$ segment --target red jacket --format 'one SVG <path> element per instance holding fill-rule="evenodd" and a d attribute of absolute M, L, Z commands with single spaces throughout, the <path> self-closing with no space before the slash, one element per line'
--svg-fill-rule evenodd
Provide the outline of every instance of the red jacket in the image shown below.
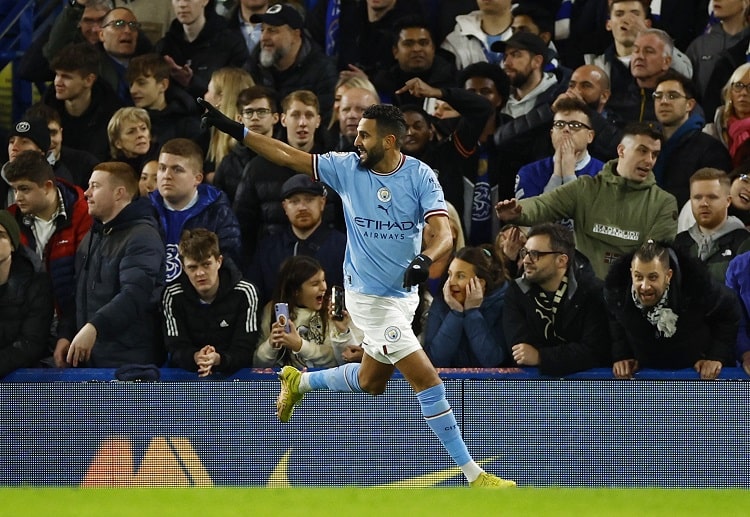
<path fill-rule="evenodd" d="M 64 204 L 65 216 L 57 216 L 56 229 L 45 248 L 43 259 L 44 266 L 51 278 L 56 311 L 59 319 L 57 337 L 72 339 L 76 331 L 75 317 L 76 313 L 75 296 L 76 285 L 75 278 L 75 254 L 79 244 L 92 225 L 92 219 L 88 212 L 88 207 L 82 188 L 56 177 L 56 183 Z M 36 242 L 33 230 L 33 217 L 21 213 L 15 203 L 7 209 L 15 216 L 21 230 L 21 242 L 36 252 Z"/>

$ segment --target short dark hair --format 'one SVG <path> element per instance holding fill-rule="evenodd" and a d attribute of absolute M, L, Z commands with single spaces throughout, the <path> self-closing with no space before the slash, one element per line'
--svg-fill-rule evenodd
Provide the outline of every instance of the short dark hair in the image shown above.
<path fill-rule="evenodd" d="M 434 47 L 436 44 L 432 28 L 425 17 L 411 15 L 407 15 L 396 20 L 393 26 L 392 37 L 392 46 L 395 47 L 398 45 L 400 34 L 402 30 L 412 28 L 418 28 L 426 30 L 429 33 Z"/>
<path fill-rule="evenodd" d="M 509 277 L 503 261 L 497 254 L 490 243 L 479 246 L 467 246 L 457 251 L 454 258 L 471 264 L 474 268 L 475 273 L 478 278 L 485 280 L 487 293 L 491 292 L 502 285 Z"/>
<path fill-rule="evenodd" d="M 392 134 L 396 137 L 397 145 L 400 147 L 402 139 L 406 133 L 406 123 L 403 114 L 399 108 L 390 104 L 376 104 L 370 106 L 364 110 L 362 118 L 371 119 L 375 120 L 377 124 L 379 136 L 384 137 L 385 135 Z"/>
<path fill-rule="evenodd" d="M 667 81 L 676 81 L 681 85 L 687 98 L 692 100 L 696 95 L 696 88 L 692 80 L 680 73 L 670 68 L 658 79 L 657 85 Z"/>
<path fill-rule="evenodd" d="M 156 81 L 161 81 L 170 77 L 170 71 L 169 66 L 161 55 L 154 53 L 150 53 L 133 57 L 129 62 L 126 72 L 126 79 L 128 83 L 133 83 L 139 77 L 154 77 Z"/>
<path fill-rule="evenodd" d="M 99 51 L 92 45 L 87 42 L 73 43 L 63 47 L 50 62 L 50 68 L 55 71 L 60 70 L 68 72 L 76 72 L 85 77 L 90 74 L 98 75 L 101 57 Z"/>
<path fill-rule="evenodd" d="M 4 171 L 5 177 L 8 182 L 18 181 L 26 179 L 40 186 L 41 186 L 47 181 L 54 181 L 55 177 L 53 169 L 43 154 L 34 150 L 25 150 L 18 154 L 15 159 L 7 164 Z"/>
<path fill-rule="evenodd" d="M 639 135 L 646 136 L 654 140 L 659 140 L 663 145 L 664 141 L 664 136 L 655 123 L 651 122 L 631 122 L 626 124 L 622 131 L 622 137 L 623 139 L 628 136 L 637 136 Z"/>
<path fill-rule="evenodd" d="M 24 119 L 30 119 L 28 118 L 45 120 L 48 124 L 53 121 L 60 125 L 61 125 L 61 117 L 59 113 L 55 108 L 41 102 L 34 103 L 25 112 L 23 116 Z"/>
<path fill-rule="evenodd" d="M 503 104 L 506 103 L 510 94 L 510 79 L 500 66 L 491 64 L 486 62 L 477 62 L 469 65 L 459 72 L 458 79 L 459 87 L 463 88 L 466 81 L 471 78 L 477 77 L 481 77 L 489 79 L 494 83 L 497 90 L 503 99 Z"/>
<path fill-rule="evenodd" d="M 218 237 L 216 233 L 204 228 L 183 229 L 180 241 L 178 245 L 178 252 L 181 260 L 188 259 L 194 260 L 200 262 L 212 257 L 217 258 L 221 256 Z"/>
<path fill-rule="evenodd" d="M 267 99 L 273 113 L 278 113 L 278 104 L 276 91 L 268 87 L 261 85 L 255 85 L 244 89 L 239 92 L 237 97 L 236 106 L 239 112 L 245 106 L 258 99 Z"/>
<path fill-rule="evenodd" d="M 200 170 L 202 173 L 204 156 L 201 147 L 193 141 L 185 138 L 174 138 L 164 143 L 159 152 L 179 156 L 184 158 L 193 159 L 197 163 Z"/>
<path fill-rule="evenodd" d="M 633 256 L 633 260 L 638 259 L 644 262 L 650 262 L 657 258 L 665 270 L 670 269 L 670 260 L 669 249 L 667 245 L 652 240 L 648 240 L 637 249 Z"/>
<path fill-rule="evenodd" d="M 539 28 L 540 32 L 548 32 L 552 36 L 554 36 L 554 15 L 548 10 L 538 5 L 532 4 L 526 4 L 520 3 L 512 12 L 513 17 L 518 16 L 528 16 Z"/>
<path fill-rule="evenodd" d="M 109 173 L 112 177 L 115 183 L 124 186 L 127 192 L 130 196 L 131 200 L 139 195 L 139 189 L 138 180 L 140 173 L 136 174 L 135 170 L 128 164 L 123 162 L 112 161 L 110 162 L 103 162 L 96 165 L 93 169 L 95 171 L 101 171 Z"/>
<path fill-rule="evenodd" d="M 647 19 L 650 15 L 651 9 L 650 11 L 651 0 L 613 0 L 609 7 L 609 13 L 611 14 L 614 8 L 614 4 L 621 3 L 628 1 L 636 1 L 641 4 L 644 10 Z"/>
<path fill-rule="evenodd" d="M 575 259 L 575 241 L 573 232 L 567 227 L 558 223 L 541 223 L 531 228 L 527 235 L 527 239 L 537 235 L 542 236 L 547 236 L 549 239 L 551 251 L 559 252 L 568 256 L 569 264 Z"/>
<path fill-rule="evenodd" d="M 554 113 L 575 111 L 582 112 L 588 119 L 590 124 L 592 120 L 592 109 L 584 102 L 578 98 L 570 97 L 562 97 L 553 104 L 552 109 Z"/>

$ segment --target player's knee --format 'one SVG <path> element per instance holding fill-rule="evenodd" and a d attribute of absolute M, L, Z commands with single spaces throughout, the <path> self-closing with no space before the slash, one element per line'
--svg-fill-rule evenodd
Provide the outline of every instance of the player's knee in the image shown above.
<path fill-rule="evenodd" d="M 374 396 L 380 395 L 384 393 L 386 388 L 386 383 L 378 381 L 369 381 L 360 379 L 360 385 L 363 390 L 364 391 Z"/>

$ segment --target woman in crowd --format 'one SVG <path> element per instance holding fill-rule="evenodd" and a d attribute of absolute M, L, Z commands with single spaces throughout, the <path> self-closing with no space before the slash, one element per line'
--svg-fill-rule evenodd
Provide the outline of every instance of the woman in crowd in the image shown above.
<path fill-rule="evenodd" d="M 254 359 L 254 367 L 271 367 L 291 365 L 297 368 L 316 367 L 326 368 L 357 360 L 354 347 L 359 347 L 363 337 L 361 331 L 354 326 L 346 310 L 342 321 L 334 320 L 332 316 L 324 270 L 318 261 L 311 257 L 299 255 L 288 258 L 281 266 L 276 290 L 271 301 L 265 307 L 261 321 L 261 337 Z M 274 306 L 279 303 L 287 303 L 289 316 L 289 332 L 276 320 Z"/>
<path fill-rule="evenodd" d="M 225 67 L 217 70 L 212 74 L 204 98 L 208 102 L 231 119 L 238 120 L 239 113 L 236 104 L 238 95 L 241 91 L 254 85 L 254 81 L 248 72 L 239 68 Z M 216 167 L 237 143 L 235 139 L 226 134 L 211 128 L 209 135 L 209 140 L 206 155 L 206 163 L 204 167 L 206 174 L 206 180 L 210 183 Z"/>
<path fill-rule="evenodd" d="M 150 117 L 145 109 L 134 107 L 125 107 L 117 110 L 110 119 L 107 129 L 111 156 L 115 161 L 125 162 L 132 167 L 134 171 L 140 171 L 147 162 L 158 159 L 159 146 L 152 138 Z"/>
<path fill-rule="evenodd" d="M 507 285 L 506 269 L 490 244 L 479 247 L 464 247 L 457 252 L 448 269 L 448 278 L 443 287 L 443 296 L 435 299 L 431 305 L 428 317 L 424 348 L 434 365 L 442 368 L 498 367 L 507 360 L 507 351 L 502 325 L 503 300 Z"/>
<path fill-rule="evenodd" d="M 736 68 L 722 90 L 724 104 L 716 109 L 713 124 L 709 124 L 705 127 L 704 131 L 718 138 L 728 149 L 732 160 L 732 164 L 735 168 L 750 157 L 750 109 L 750 63 L 745 63 Z"/>

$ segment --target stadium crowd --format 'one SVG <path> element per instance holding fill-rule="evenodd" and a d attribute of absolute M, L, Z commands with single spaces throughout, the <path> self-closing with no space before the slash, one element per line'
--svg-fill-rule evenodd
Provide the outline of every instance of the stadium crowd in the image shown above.
<path fill-rule="evenodd" d="M 329 186 L 269 160 L 213 126 L 202 126 L 198 96 L 249 131 L 271 137 L 311 154 L 359 152 L 358 127 L 368 106 L 393 103 L 403 111 L 405 131 L 399 150 L 433 168 L 447 201 L 453 250 L 429 265 L 412 327 L 437 368 L 537 367 L 542 374 L 561 376 L 596 367 L 609 367 L 616 378 L 630 378 L 640 368 L 695 369 L 703 379 L 716 379 L 723 366 L 742 366 L 750 376 L 750 57 L 750 0 L 699 0 L 421 0 L 323 0 L 275 4 L 267 0 L 172 0 L 172 11 L 165 13 L 165 1 L 69 0 L 51 28 L 24 55 L 21 77 L 47 86 L 40 100 L 9 128 L 0 191 L 0 378 L 21 367 L 117 367 L 149 364 L 187 369 L 202 377 L 252 367 L 325 368 L 362 360 L 362 332 L 331 297 L 332 286 L 350 286 L 342 272 L 348 235 L 359 232 L 386 249 L 398 233 L 385 199 L 373 200 L 383 217 L 355 227 L 345 225 L 342 197 Z M 440 231 L 421 220 L 425 249 Z M 288 322 L 276 321 L 275 305 L 287 304 Z"/>

